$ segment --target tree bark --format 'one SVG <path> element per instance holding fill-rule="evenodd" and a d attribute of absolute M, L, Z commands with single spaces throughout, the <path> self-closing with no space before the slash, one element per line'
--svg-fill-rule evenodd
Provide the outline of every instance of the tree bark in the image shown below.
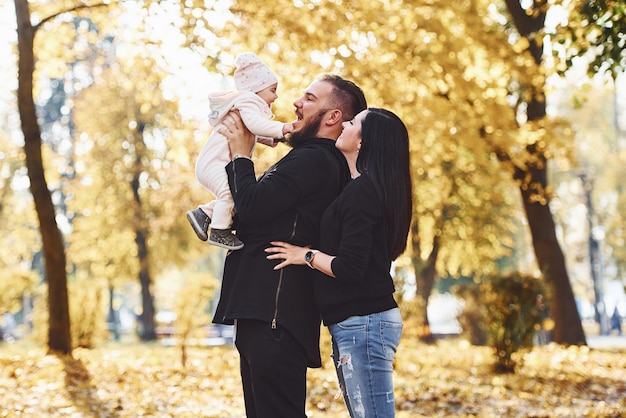
<path fill-rule="evenodd" d="M 135 169 L 131 185 L 135 204 L 135 241 L 137 245 L 140 270 L 139 271 L 139 281 L 141 286 L 142 304 L 142 313 L 141 317 L 142 329 L 140 337 L 143 341 L 149 341 L 156 340 L 155 314 L 154 299 L 152 292 L 152 281 L 149 266 L 149 252 L 147 242 L 148 232 L 142 212 L 142 200 L 139 192 L 140 186 L 140 176 L 142 172 L 142 159 L 144 158 L 145 146 L 143 142 L 143 132 L 145 127 L 143 123 L 140 123 L 135 134 Z"/>
<path fill-rule="evenodd" d="M 141 286 L 142 306 L 142 312 L 141 316 L 142 330 L 140 336 L 141 340 L 146 341 L 151 341 L 156 339 L 156 333 L 154 317 L 155 317 L 154 299 L 152 293 L 151 278 L 149 270 L 147 257 L 148 251 L 146 241 L 146 235 L 143 230 L 137 229 L 135 239 L 137 244 L 140 264 L 139 281 Z"/>
<path fill-rule="evenodd" d="M 420 333 L 420 339 L 425 342 L 432 342 L 434 339 L 430 327 L 428 315 L 428 308 L 429 298 L 434 287 L 436 272 L 436 264 L 440 246 L 440 235 L 435 235 L 433 242 L 433 247 L 426 262 L 420 267 L 422 267 L 417 277 L 417 293 L 421 298 L 423 303 L 422 307 L 422 330 Z"/>
<path fill-rule="evenodd" d="M 533 246 L 539 267 L 545 279 L 549 284 L 551 289 L 549 309 L 555 324 L 553 332 L 553 340 L 561 344 L 586 345 L 586 341 L 566 267 L 565 260 L 556 236 L 554 221 L 548 205 L 532 201 L 534 192 L 530 187 L 520 187 L 522 198 L 531 233 Z M 529 175 L 533 184 L 539 183 L 546 187 L 546 169 L 534 166 L 527 169 L 524 174 Z"/>
<path fill-rule="evenodd" d="M 15 0 L 18 40 L 18 107 L 24 139 L 24 149 L 31 193 L 33 197 L 40 227 L 44 257 L 46 279 L 48 284 L 48 302 L 49 316 L 48 347 L 50 351 L 68 354 L 72 352 L 67 284 L 66 259 L 63 238 L 56 222 L 55 210 L 45 177 L 41 147 L 42 143 L 33 96 L 33 75 L 35 66 L 34 47 L 34 38 L 37 28 L 30 23 L 30 13 L 27 0 Z"/>
<path fill-rule="evenodd" d="M 585 345 L 586 341 L 579 314 L 576 305 L 563 254 L 556 236 L 555 226 L 549 206 L 549 200 L 545 193 L 547 186 L 547 159 L 543 153 L 534 146 L 530 146 L 526 149 L 533 157 L 533 163 L 524 168 L 516 167 L 514 176 L 520 183 L 520 190 L 531 234 L 534 251 L 540 270 L 551 288 L 550 303 L 550 311 L 555 324 L 553 335 L 554 341 L 561 344 Z M 535 34 L 544 27 L 547 5 L 546 0 L 541 0 L 535 3 L 536 13 L 527 13 L 521 6 L 519 0 L 505 0 L 518 32 L 529 41 L 529 50 L 537 66 L 543 65 L 543 57 L 541 45 L 536 41 Z M 546 107 L 544 85 L 525 86 L 532 91 L 531 99 L 528 103 L 527 117 L 529 121 L 540 120 L 546 116 Z M 544 199 L 535 199 L 539 193 Z"/>

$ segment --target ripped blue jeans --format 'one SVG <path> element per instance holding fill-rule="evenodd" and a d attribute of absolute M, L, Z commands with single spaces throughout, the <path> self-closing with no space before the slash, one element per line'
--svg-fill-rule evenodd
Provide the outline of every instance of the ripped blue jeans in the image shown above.
<path fill-rule="evenodd" d="M 386 418 L 395 416 L 395 410 L 393 380 L 393 362 L 402 332 L 402 320 L 398 307 L 390 310 L 365 316 L 355 316 L 328 327 L 332 338 L 332 356 L 335 364 L 339 382 L 347 408 L 352 418 Z"/>

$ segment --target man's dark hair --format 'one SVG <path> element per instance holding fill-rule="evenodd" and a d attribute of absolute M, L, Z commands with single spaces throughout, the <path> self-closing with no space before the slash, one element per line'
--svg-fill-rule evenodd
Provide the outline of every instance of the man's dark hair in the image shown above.
<path fill-rule="evenodd" d="M 345 79 L 338 75 L 337 74 L 323 74 L 317 77 L 317 81 L 324 81 L 333 85 L 333 88 L 330 99 L 330 105 L 342 111 L 344 121 L 352 120 L 356 115 L 367 108 L 367 104 L 363 90 L 350 80 Z"/>

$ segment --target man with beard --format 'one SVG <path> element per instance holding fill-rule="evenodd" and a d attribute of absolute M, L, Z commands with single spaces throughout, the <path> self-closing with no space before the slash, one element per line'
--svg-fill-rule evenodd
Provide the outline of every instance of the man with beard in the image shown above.
<path fill-rule="evenodd" d="M 335 147 L 335 142 L 343 130 L 342 123 L 351 120 L 367 106 L 362 90 L 352 82 L 336 75 L 326 74 L 317 78 L 294 103 L 297 120 L 288 143 L 293 149 L 256 180 L 251 155 L 255 137 L 249 133 L 235 113 L 225 119 L 225 128 L 219 131 L 228 138 L 232 160 L 226 167 L 230 187 L 236 207 L 235 223 L 237 234 L 246 245 L 240 250 L 228 253 L 225 263 L 221 293 L 213 323 L 236 324 L 236 346 L 240 355 L 240 366 L 247 418 L 305 418 L 306 384 L 306 367 L 321 367 L 319 346 L 320 316 L 314 303 L 313 290 L 314 271 L 305 266 L 291 266 L 274 271 L 274 263 L 267 260 L 265 250 L 272 241 L 284 241 L 297 245 L 314 247 L 318 244 L 320 219 L 327 206 L 332 202 L 351 178 L 345 158 Z"/>

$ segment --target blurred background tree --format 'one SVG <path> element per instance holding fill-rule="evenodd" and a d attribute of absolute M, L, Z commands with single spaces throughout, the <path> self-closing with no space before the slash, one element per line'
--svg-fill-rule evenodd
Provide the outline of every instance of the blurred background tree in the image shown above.
<path fill-rule="evenodd" d="M 575 93 L 572 101 L 559 100 L 558 112 L 570 113 L 579 138 L 577 151 L 578 165 L 567 171 L 575 180 L 574 186 L 583 197 L 587 216 L 586 245 L 588 249 L 588 267 L 593 283 L 595 321 L 599 323 L 600 333 L 606 333 L 608 328 L 607 308 L 604 299 L 613 299 L 613 310 L 619 304 L 614 291 L 605 291 L 605 275 L 621 282 L 623 292 L 626 288 L 626 276 L 624 252 L 626 241 L 626 220 L 622 208 L 625 200 L 623 182 L 626 153 L 626 122 L 623 115 L 626 104 L 624 100 L 624 71 L 626 67 L 626 1 L 573 0 L 561 4 L 569 18 L 560 20 L 553 30 L 549 32 L 555 42 L 551 50 L 557 72 Z M 591 82 L 581 83 L 579 74 L 572 68 L 582 69 L 591 78 Z M 566 179 L 563 183 L 573 185 L 571 179 Z"/>
<path fill-rule="evenodd" d="M 549 163 L 560 168 L 576 166 L 576 138 L 566 122 L 547 116 L 548 76 L 562 68 L 544 54 L 551 32 L 545 21 L 549 11 L 566 6 L 545 1 L 527 2 L 474 0 L 451 5 L 440 2 L 295 2 L 280 0 L 268 4 L 256 2 L 154 1 L 105 4 L 69 1 L 51 3 L 16 0 L 20 30 L 40 34 L 31 49 L 39 62 L 30 93 L 37 99 L 39 119 L 29 107 L 27 123 L 22 122 L 26 152 L 20 153 L 7 135 L 6 152 L 14 157 L 13 165 L 3 162 L 11 178 L 25 178 L 20 164 L 42 149 L 41 166 L 28 164 L 31 187 L 43 179 L 55 211 L 39 210 L 42 238 L 45 259 L 67 253 L 67 262 L 47 262 L 45 276 L 56 303 L 63 304 L 64 282 L 86 287 L 105 280 L 113 312 L 112 296 L 133 281 L 140 282 L 140 304 L 135 313 L 142 319 L 142 339 L 155 339 L 154 312 L 166 306 L 155 300 L 153 286 L 173 269 L 184 269 L 201 259 L 220 259 L 219 252 L 196 241 L 184 217 L 185 211 L 210 198 L 194 179 L 195 158 L 210 131 L 206 120 L 208 91 L 229 87 L 236 54 L 249 50 L 257 52 L 280 77 L 279 98 L 273 109 L 279 120 L 293 119 L 292 102 L 318 73 L 333 71 L 357 81 L 365 90 L 370 105 L 391 108 L 401 116 L 410 130 L 416 206 L 408 252 L 396 263 L 399 296 L 423 338 L 429 338 L 428 301 L 440 278 L 480 280 L 484 277 L 507 270 L 542 276 L 552 286 L 555 341 L 577 345 L 585 341 L 566 263 L 570 248 L 557 237 L 561 219 L 553 220 L 551 200 L 561 178 L 549 176 Z M 18 223 L 3 227 L 11 238 L 33 243 L 21 256 L 32 268 L 42 257 L 31 224 L 30 237 Z M 283 144 L 275 149 L 257 149 L 258 172 L 288 150 Z M 616 266 L 623 265 L 623 232 L 606 239 Z M 27 209 L 29 202 L 7 176 L 2 192 Z M 616 210 L 606 210 L 601 223 L 624 229 Z M 50 322 L 69 327 L 69 319 L 50 306 Z M 22 46 L 14 57 L 29 60 Z M 23 16 L 25 3 L 33 9 L 28 19 Z M 20 88 L 19 102 L 28 90 L 28 83 Z M 571 23 L 583 14 L 573 8 Z M 612 178 L 620 179 L 619 159 Z M 66 351 L 66 343 L 49 343 Z M 40 126 L 43 134 L 37 136 L 32 128 Z M 64 239 L 53 234 L 60 228 Z"/>

